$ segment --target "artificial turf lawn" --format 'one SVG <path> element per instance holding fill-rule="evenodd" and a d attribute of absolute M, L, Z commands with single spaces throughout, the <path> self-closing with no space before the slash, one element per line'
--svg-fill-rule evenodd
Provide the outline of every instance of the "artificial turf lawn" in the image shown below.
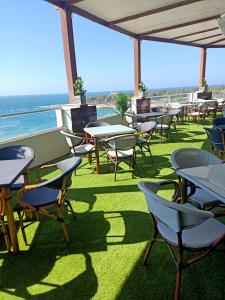
<path fill-rule="evenodd" d="M 69 193 L 77 218 L 73 220 L 71 214 L 66 213 L 66 222 L 69 227 L 71 238 L 71 245 L 66 245 L 60 228 L 56 222 L 44 220 L 27 228 L 29 247 L 25 246 L 19 229 L 20 253 L 15 256 L 4 251 L 0 252 L 0 299 L 95 299 L 173 299 L 175 283 L 175 267 L 165 244 L 158 244 L 154 247 L 147 266 L 143 268 L 142 261 L 144 252 L 151 233 L 151 224 L 144 197 L 137 187 L 137 183 L 141 180 L 160 180 L 177 178 L 169 163 L 170 154 L 176 149 L 183 147 L 196 147 L 210 150 L 202 125 L 190 124 L 178 125 L 177 134 L 173 133 L 173 142 L 169 137 L 160 144 L 158 137 L 154 136 L 152 142 L 153 164 L 147 153 L 142 159 L 140 152 L 137 156 L 137 162 L 142 178 L 137 177 L 133 180 L 130 172 L 122 171 L 118 174 L 116 183 L 113 179 L 113 166 L 110 166 L 108 174 L 105 156 L 101 155 L 101 175 L 95 175 L 94 163 L 90 166 L 84 157 L 82 165 L 73 178 L 73 185 Z M 224 253 L 216 252 L 183 271 L 181 294 L 183 299 L 225 299 L 225 287 L 224 283 L 225 271 L 225 260 Z M 129 170 L 125 164 L 121 164 L 121 170 Z M 164 190 L 163 195 L 168 197 L 170 191 Z M 34 182 L 35 168 L 31 173 L 31 177 Z M 57 174 L 53 171 L 46 177 L 51 177 Z"/>

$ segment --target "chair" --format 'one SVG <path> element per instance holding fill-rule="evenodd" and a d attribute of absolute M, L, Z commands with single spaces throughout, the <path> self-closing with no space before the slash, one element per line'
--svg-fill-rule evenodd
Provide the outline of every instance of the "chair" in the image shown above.
<path fill-rule="evenodd" d="M 175 128 L 173 129 L 177 130 L 176 126 L 179 122 L 181 118 L 181 115 L 183 112 L 181 108 L 169 108 L 168 110 L 168 114 L 173 116 L 173 117 L 171 125 Z"/>
<path fill-rule="evenodd" d="M 139 124 L 136 128 L 135 128 L 138 133 L 137 142 L 137 146 L 141 149 L 142 157 L 143 155 L 143 148 L 147 150 L 149 152 L 151 159 L 152 157 L 152 155 L 150 147 L 150 143 L 152 135 L 157 123 L 154 121 L 149 121 L 147 122 Z"/>
<path fill-rule="evenodd" d="M 217 100 L 213 101 L 208 102 L 207 107 L 207 113 L 208 115 L 212 114 L 212 115 L 215 119 L 218 108 L 218 104 Z"/>
<path fill-rule="evenodd" d="M 212 122 L 213 128 L 216 129 L 218 128 L 219 129 L 225 130 L 225 117 L 217 117 L 213 119 Z"/>
<path fill-rule="evenodd" d="M 215 155 L 207 151 L 195 148 L 182 148 L 172 152 L 170 160 L 172 166 L 176 172 L 180 169 L 192 168 L 201 166 L 214 165 L 222 163 L 223 161 Z M 195 205 L 199 208 L 204 209 L 211 208 L 221 204 L 220 200 L 215 199 L 207 192 L 197 187 L 190 186 L 188 189 L 188 201 Z M 178 176 L 180 185 L 181 187 L 181 178 Z"/>
<path fill-rule="evenodd" d="M 166 107 L 160 106 L 155 106 L 157 107 L 152 107 L 151 110 L 152 112 L 163 113 L 167 113 L 167 111 L 168 111 Z"/>
<path fill-rule="evenodd" d="M 82 137 L 78 136 L 71 132 L 63 130 L 59 131 L 64 135 L 67 143 L 70 148 L 70 151 L 71 155 L 78 156 L 83 156 L 87 154 L 92 153 L 94 150 L 94 146 L 90 143 L 86 143 L 86 140 Z"/>
<path fill-rule="evenodd" d="M 217 111 L 221 112 L 222 116 L 223 115 L 223 111 L 225 107 L 225 102 L 224 98 L 219 98 L 218 100 L 217 98 L 218 108 L 217 106 Z"/>
<path fill-rule="evenodd" d="M 89 127 L 96 127 L 107 126 L 112 125 L 108 123 L 103 121 L 93 121 L 95 122 L 91 122 L 85 125 L 87 126 L 84 126 L 88 128 Z"/>
<path fill-rule="evenodd" d="M 160 136 L 160 142 L 162 142 L 163 133 L 165 133 L 165 134 L 167 138 L 169 133 L 171 137 L 171 128 L 173 119 L 173 115 L 166 115 L 159 117 L 155 118 L 155 120 L 157 123 L 155 130 L 159 132 Z"/>
<path fill-rule="evenodd" d="M 134 112 L 130 111 L 128 111 L 124 113 L 125 118 L 127 123 L 128 123 L 128 126 L 132 128 L 135 128 L 140 124 L 142 123 L 138 122 L 138 119 Z"/>
<path fill-rule="evenodd" d="M 133 134 L 125 134 L 127 135 L 122 135 L 116 136 L 106 139 L 106 151 L 108 163 L 110 159 L 115 165 L 114 177 L 114 181 L 116 181 L 117 167 L 121 161 L 128 160 L 129 160 L 130 165 L 133 169 L 136 168 L 139 175 L 139 170 L 138 170 L 135 158 L 135 156 L 136 136 Z M 132 175 L 134 177 L 133 172 Z"/>
<path fill-rule="evenodd" d="M 214 129 L 210 128 L 205 128 L 206 132 L 212 148 L 212 152 L 219 157 L 224 160 L 225 148 L 225 134 L 223 130 Z"/>
<path fill-rule="evenodd" d="M 206 112 L 207 114 L 208 104 L 206 103 L 202 103 L 204 104 L 193 106 L 195 105 L 189 106 L 189 110 L 187 114 L 189 119 L 189 116 L 192 117 L 193 121 L 197 121 L 198 125 L 205 120 Z"/>
<path fill-rule="evenodd" d="M 183 269 L 207 255 L 221 243 L 225 241 L 225 225 L 215 219 L 214 213 L 210 211 L 205 211 L 195 208 L 189 204 L 183 204 L 183 205 L 168 201 L 156 194 L 161 188 L 169 182 L 139 182 L 138 187 L 144 193 L 150 214 L 152 218 L 153 228 L 152 238 L 149 242 L 144 258 L 143 264 L 146 265 L 153 246 L 158 241 L 166 243 L 169 249 L 176 266 L 176 276 L 175 299 L 176 300 L 180 299 L 181 275 Z M 186 249 L 190 252 L 199 251 L 204 251 L 186 261 L 184 258 L 184 252 Z M 176 255 L 172 248 L 178 248 L 178 254 Z"/>
<path fill-rule="evenodd" d="M 31 147 L 20 145 L 13 145 L 2 148 L 0 148 L 0 160 L 5 160 L 24 159 L 31 159 L 31 161 L 34 160 L 35 156 L 33 149 Z M 28 179 L 28 170 L 26 169 L 23 173 L 10 188 L 12 190 L 17 190 L 21 188 L 24 184 L 24 183 L 28 184 L 28 182 L 24 182 L 24 175 L 27 181 Z"/>
<path fill-rule="evenodd" d="M 70 240 L 69 234 L 66 226 L 64 222 L 63 210 L 65 200 L 72 210 L 71 204 L 70 204 L 66 193 L 72 182 L 71 178 L 73 173 L 81 163 L 81 157 L 71 157 L 55 164 L 62 172 L 61 174 L 54 178 L 37 184 L 31 185 L 26 185 L 19 190 L 17 196 L 17 205 L 15 208 L 15 210 L 18 214 L 21 229 L 25 244 L 27 245 L 27 240 L 25 232 L 25 228 L 30 225 L 37 220 L 31 220 L 31 222 L 25 225 L 23 220 L 24 214 L 35 211 L 39 220 L 39 215 L 48 217 L 49 218 L 58 221 L 62 228 L 66 242 L 69 242 Z M 55 207 L 56 212 L 52 211 Z"/>

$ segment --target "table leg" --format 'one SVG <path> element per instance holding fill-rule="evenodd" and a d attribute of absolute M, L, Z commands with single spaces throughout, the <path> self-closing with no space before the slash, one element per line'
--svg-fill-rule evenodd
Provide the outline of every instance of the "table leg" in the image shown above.
<path fill-rule="evenodd" d="M 95 153 L 96 155 L 96 174 L 99 174 L 100 172 L 100 167 L 99 158 L 99 154 L 98 143 L 96 138 L 94 138 Z"/>
<path fill-rule="evenodd" d="M 187 191 L 188 181 L 184 178 L 182 178 L 181 190 L 181 194 L 182 202 L 183 203 L 187 202 Z"/>
<path fill-rule="evenodd" d="M 17 236 L 17 232 L 14 218 L 13 211 L 13 210 L 10 199 L 11 199 L 10 195 L 10 191 L 9 188 L 2 188 L 2 197 L 4 202 L 5 200 L 5 214 L 7 218 L 9 232 L 11 244 L 11 248 L 15 255 L 19 250 L 19 246 Z"/>

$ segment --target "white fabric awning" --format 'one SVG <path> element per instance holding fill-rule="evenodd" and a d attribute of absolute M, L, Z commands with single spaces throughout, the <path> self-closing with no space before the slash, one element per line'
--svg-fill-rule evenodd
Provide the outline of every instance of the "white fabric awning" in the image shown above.
<path fill-rule="evenodd" d="M 189 45 L 191 46 L 211 48 L 218 47 L 225 47 L 225 37 L 219 28 L 218 23 L 218 19 L 225 11 L 225 0 L 190 0 L 186 1 L 182 0 L 177 1 L 173 0 L 69 0 L 65 1 L 61 0 L 44 0 L 62 7 L 66 5 L 71 11 L 110 28 L 137 38 L 149 40 Z"/>

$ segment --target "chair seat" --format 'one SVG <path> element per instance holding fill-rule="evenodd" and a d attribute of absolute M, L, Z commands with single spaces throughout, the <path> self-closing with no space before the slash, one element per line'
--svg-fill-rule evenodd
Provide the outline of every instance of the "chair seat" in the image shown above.
<path fill-rule="evenodd" d="M 165 124 L 157 124 L 155 128 L 157 130 L 165 129 L 169 129 L 169 125 Z"/>
<path fill-rule="evenodd" d="M 57 202 L 59 191 L 60 190 L 44 187 L 40 187 L 42 188 L 38 188 L 26 191 L 23 197 L 23 202 L 37 208 L 38 207 L 43 206 Z"/>
<path fill-rule="evenodd" d="M 86 154 L 94 149 L 94 146 L 92 144 L 88 143 L 89 144 L 85 144 L 77 146 L 74 148 L 77 155 L 82 154 L 80 155 Z"/>
<path fill-rule="evenodd" d="M 218 221 L 218 220 L 211 218 L 210 218 L 199 224 L 199 225 L 189 229 L 183 230 L 182 235 L 183 246 L 186 248 L 192 248 L 196 249 L 205 248 L 210 246 L 217 240 L 222 237 L 225 233 L 225 225 Z M 158 222 L 158 229 L 161 235 L 167 240 L 171 243 L 175 245 L 178 245 L 177 236 L 176 232 L 164 224 L 160 222 L 159 224 Z"/>
<path fill-rule="evenodd" d="M 204 209 L 211 206 L 216 206 L 221 204 L 221 201 L 218 200 L 213 198 L 213 196 L 207 192 L 197 187 L 195 193 L 191 196 L 189 198 L 192 202 L 197 204 L 202 209 Z M 188 193 L 190 192 L 190 188 L 188 188 Z"/>
<path fill-rule="evenodd" d="M 189 115 L 194 116 L 201 116 L 205 114 L 201 112 L 192 112 L 190 113 L 189 114 Z"/>
<path fill-rule="evenodd" d="M 137 145 L 147 144 L 145 143 L 147 143 L 147 139 L 142 137 L 138 137 L 137 140 Z"/>
<path fill-rule="evenodd" d="M 133 155 L 134 153 L 134 149 L 132 148 L 133 149 L 125 150 L 117 150 L 117 157 L 121 158 L 125 157 L 129 157 Z M 116 151 L 114 150 L 109 150 L 111 149 L 107 150 L 108 155 L 111 157 L 116 158 Z"/>

